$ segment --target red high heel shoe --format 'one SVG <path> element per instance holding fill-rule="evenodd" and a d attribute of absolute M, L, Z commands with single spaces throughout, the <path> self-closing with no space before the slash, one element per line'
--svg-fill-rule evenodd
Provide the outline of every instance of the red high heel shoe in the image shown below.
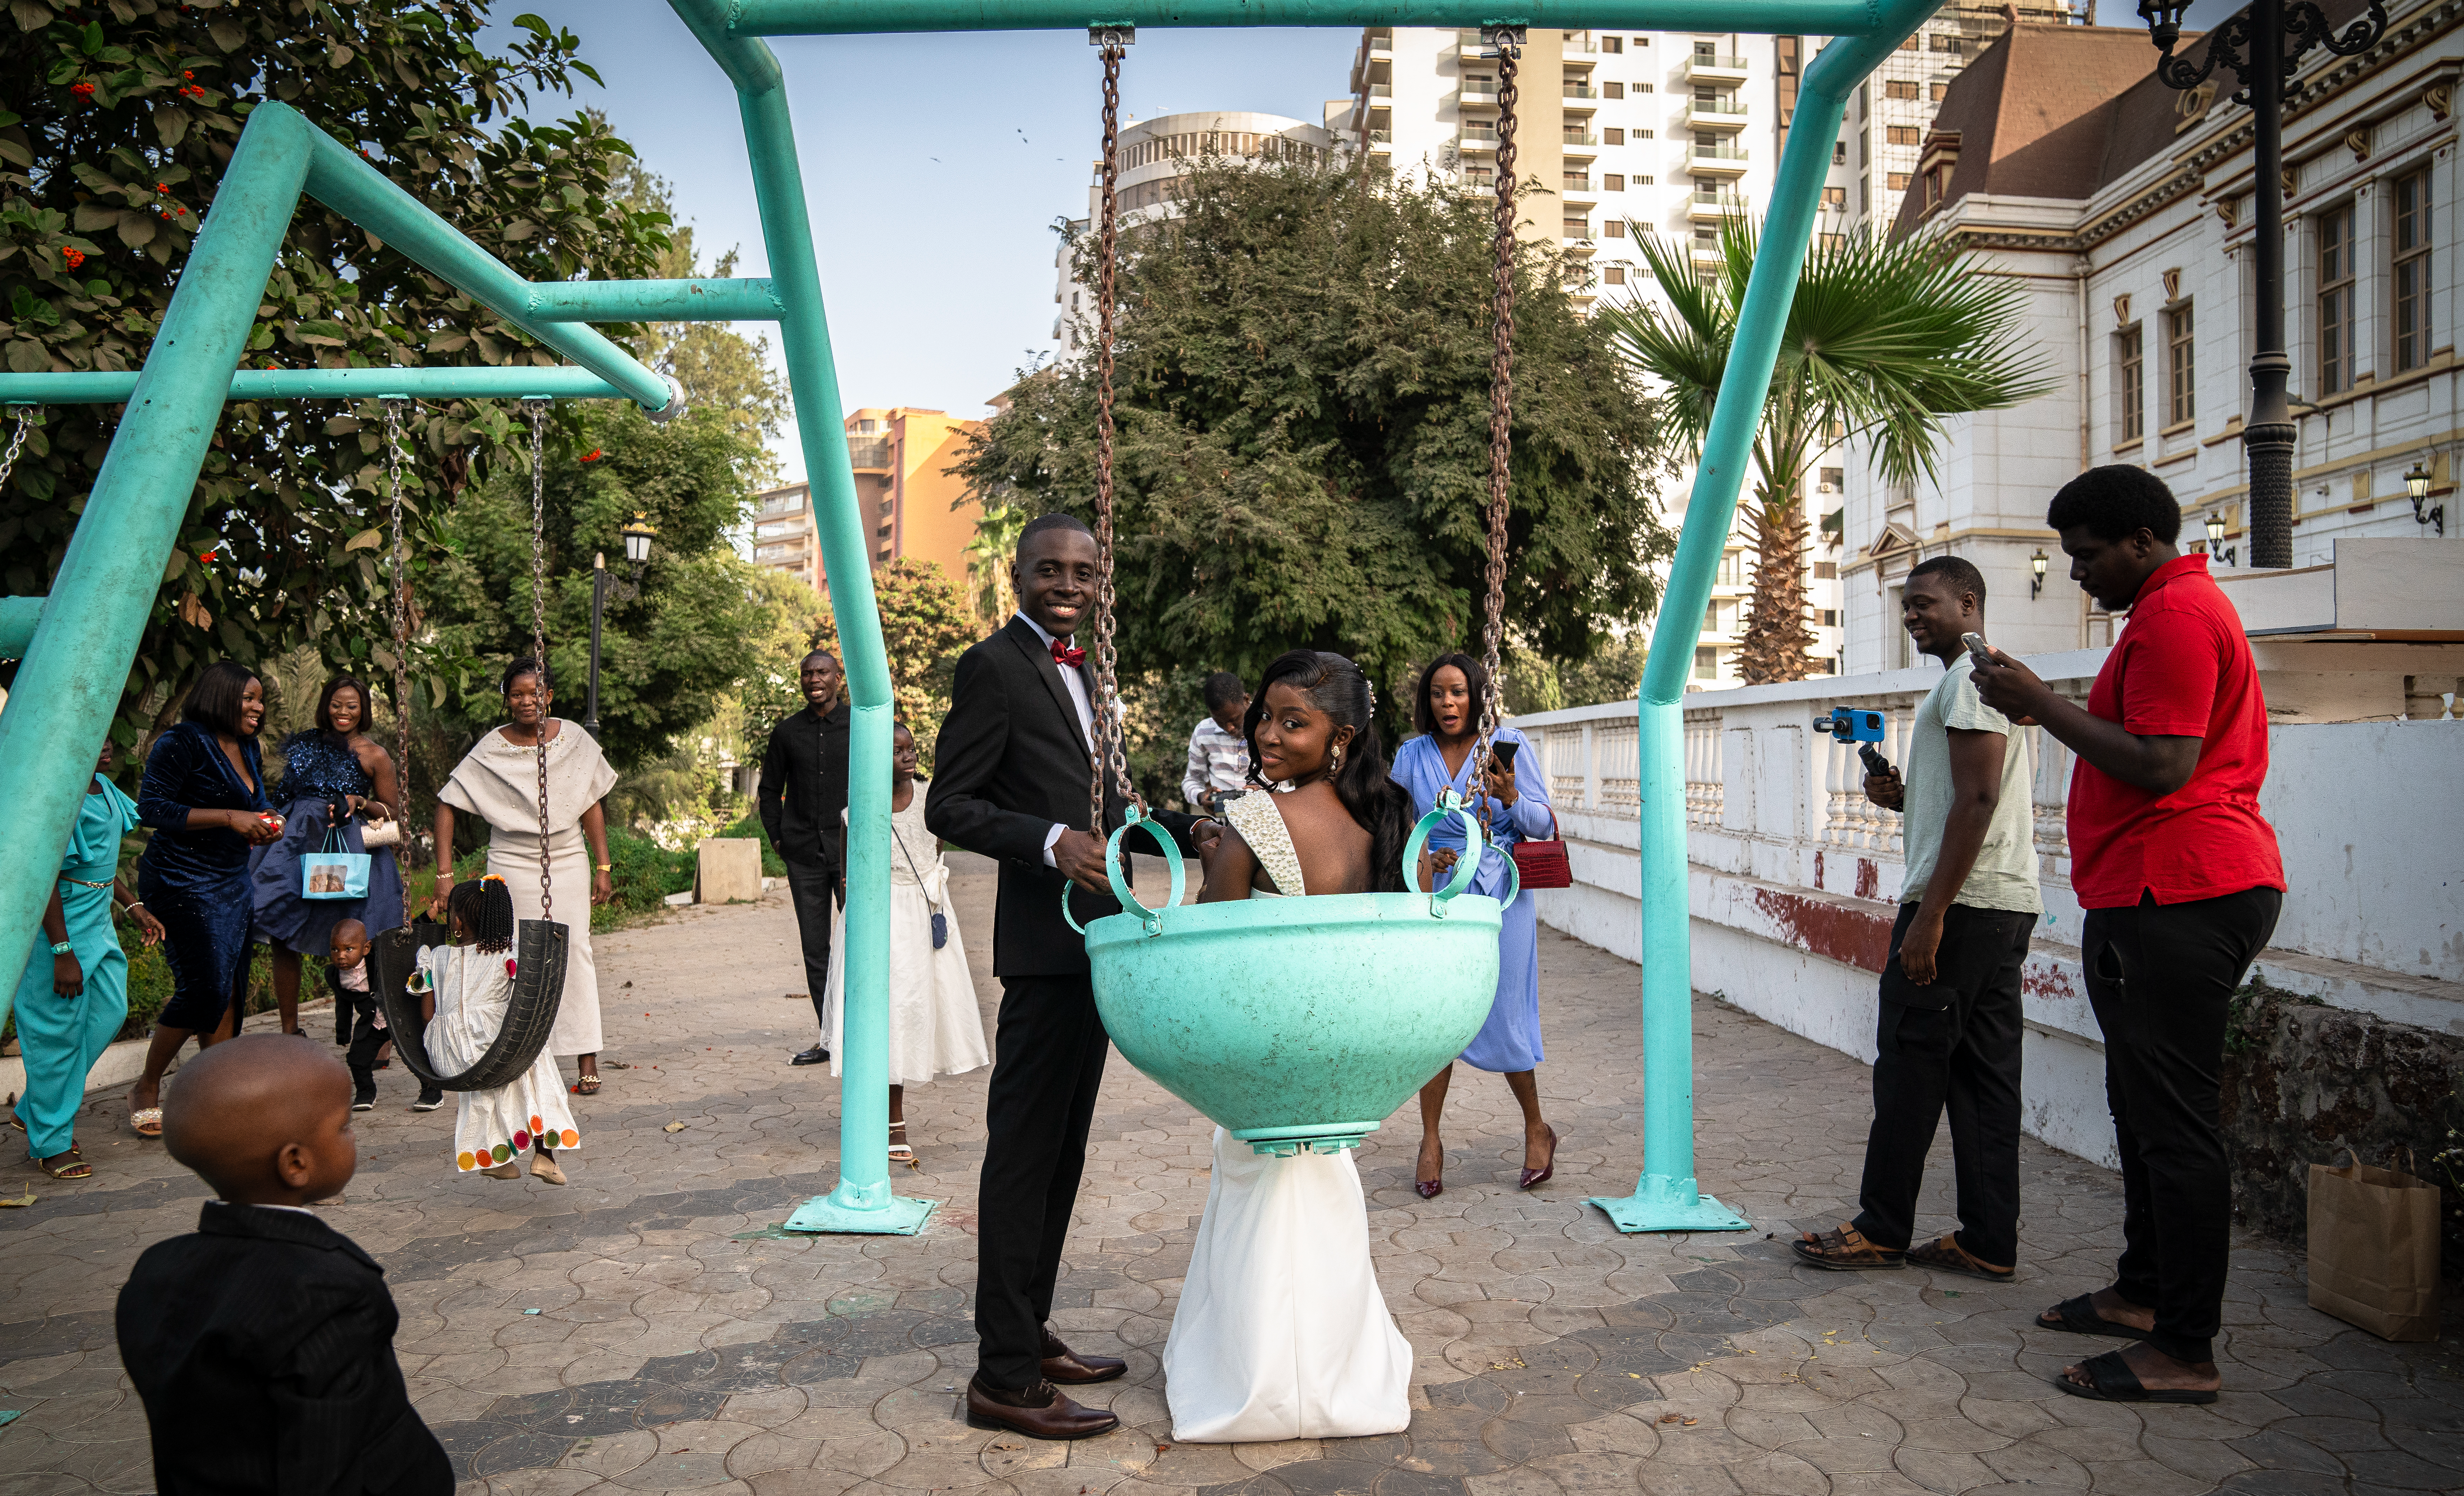
<path fill-rule="evenodd" d="M 1558 1138 L 1552 1127 L 1543 1124 L 1549 1135 L 1549 1150 L 1546 1163 L 1538 1170 L 1524 1168 L 1521 1172 L 1519 1188 L 1528 1191 L 1544 1183 L 1553 1177 L 1554 1155 L 1557 1150 Z"/>
<path fill-rule="evenodd" d="M 1416 1191 L 1422 1199 L 1434 1199 L 1443 1192 L 1442 1174 L 1442 1150 L 1441 1150 L 1439 1173 L 1435 1177 L 1423 1178 L 1416 1177 L 1414 1185 Z"/>

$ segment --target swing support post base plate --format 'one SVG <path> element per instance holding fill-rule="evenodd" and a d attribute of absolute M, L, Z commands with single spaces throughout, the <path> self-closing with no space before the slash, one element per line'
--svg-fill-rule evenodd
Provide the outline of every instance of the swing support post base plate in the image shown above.
<path fill-rule="evenodd" d="M 1600 1208 L 1621 1233 L 1749 1230 L 1750 1223 L 1711 1197 L 1699 1193 L 1696 1179 L 1646 1175 L 1639 1179 L 1635 1195 L 1623 1199 L 1593 1198 L 1589 1202 Z"/>
<path fill-rule="evenodd" d="M 895 1196 L 886 1182 L 878 1187 L 878 1199 L 868 1200 L 857 1198 L 863 1192 L 844 1183 L 833 1194 L 810 1199 L 786 1221 L 781 1229 L 788 1232 L 825 1234 L 916 1235 L 923 1227 L 938 1201 Z"/>

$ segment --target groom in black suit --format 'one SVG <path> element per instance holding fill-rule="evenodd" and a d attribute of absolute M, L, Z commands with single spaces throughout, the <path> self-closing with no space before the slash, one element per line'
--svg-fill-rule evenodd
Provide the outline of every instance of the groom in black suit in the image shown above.
<path fill-rule="evenodd" d="M 1124 820 L 1124 803 L 1108 783 L 1103 826 L 1089 829 L 1093 681 L 1073 635 L 1097 600 L 1097 552 L 1092 536 L 1076 517 L 1055 513 L 1032 520 L 1022 533 L 1012 571 L 1021 611 L 1001 630 L 960 656 L 926 803 L 926 826 L 939 838 L 1000 861 L 994 966 L 1003 987 L 987 1106 L 988 1135 L 979 1199 L 978 1371 L 967 1388 L 970 1416 L 1037 1438 L 1077 1440 L 1117 1427 L 1114 1414 L 1080 1405 L 1053 1385 L 1105 1382 L 1126 1373 L 1121 1359 L 1074 1354 L 1046 1324 L 1110 1041 L 1094 1004 L 1083 938 L 1062 919 L 1063 889 L 1073 882 L 1072 910 L 1082 924 L 1118 912 L 1105 870 L 1105 836 Z M 1191 818 L 1163 811 L 1157 818 L 1189 853 Z"/>

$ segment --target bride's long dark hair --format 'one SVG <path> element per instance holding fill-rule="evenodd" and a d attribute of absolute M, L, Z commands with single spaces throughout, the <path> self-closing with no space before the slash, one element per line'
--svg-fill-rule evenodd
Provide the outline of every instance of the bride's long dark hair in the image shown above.
<path fill-rule="evenodd" d="M 1328 715 L 1333 727 L 1353 727 L 1354 735 L 1344 747 L 1340 770 L 1330 778 L 1337 796 L 1354 821 L 1371 834 L 1372 891 L 1407 891 L 1400 863 L 1415 820 L 1409 796 L 1390 776 L 1390 765 L 1374 718 L 1374 695 L 1366 676 L 1351 659 L 1330 652 L 1303 649 L 1287 652 L 1268 665 L 1243 718 L 1243 735 L 1249 747 L 1251 781 L 1262 781 L 1255 733 L 1265 713 L 1267 689 L 1281 682 L 1302 692 L 1311 707 Z"/>

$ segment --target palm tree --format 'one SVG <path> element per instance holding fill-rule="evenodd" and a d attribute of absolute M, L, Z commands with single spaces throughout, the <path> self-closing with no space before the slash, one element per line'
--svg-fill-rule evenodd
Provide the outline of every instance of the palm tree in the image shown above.
<path fill-rule="evenodd" d="M 968 597 L 979 618 L 995 625 L 1004 622 L 1017 607 L 1009 569 L 1020 534 L 1031 517 L 1023 505 L 992 499 L 984 504 L 974 538 L 964 551 L 968 563 Z"/>
<path fill-rule="evenodd" d="M 1887 241 L 1878 235 L 1837 240 L 1810 253 L 1796 288 L 1753 450 L 1758 478 L 1749 516 L 1754 552 L 1750 613 L 1740 649 L 1739 673 L 1749 685 L 1795 680 L 1807 674 L 1808 627 L 1803 561 L 1808 530 L 1802 498 L 1809 466 L 1827 445 L 1863 438 L 1886 483 L 1932 476 L 1944 416 L 2010 407 L 2050 390 L 2045 361 L 2021 345 L 2026 292 L 2019 280 L 1989 273 L 1952 245 L 1930 237 Z M 1668 306 L 1633 299 L 1599 312 L 1631 366 L 1662 387 L 1660 457 L 1672 462 L 1699 461 L 1757 250 L 1757 230 L 1739 217 L 1724 224 L 1717 270 L 1697 274 L 1690 242 L 1635 235 Z"/>

